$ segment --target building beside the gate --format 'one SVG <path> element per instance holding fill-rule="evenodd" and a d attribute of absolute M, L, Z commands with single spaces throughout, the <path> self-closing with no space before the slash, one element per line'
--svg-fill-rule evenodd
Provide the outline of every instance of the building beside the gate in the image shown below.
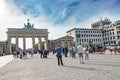
<path fill-rule="evenodd" d="M 72 29 L 68 31 L 67 30 L 67 35 L 74 37 L 74 39 L 76 46 L 80 43 L 82 43 L 84 45 L 89 45 L 101 47 L 103 46 L 102 32 L 102 30 L 100 29 L 91 29 L 79 28 L 76 28 Z"/>
<path fill-rule="evenodd" d="M 120 20 L 116 21 L 112 23 L 109 19 L 105 18 L 103 21 L 101 18 L 101 20 L 91 24 L 91 28 L 87 29 L 81 28 L 74 28 L 68 31 L 67 30 L 67 35 L 74 37 L 74 41 L 76 42 L 76 46 L 77 45 L 80 43 L 87 45 L 91 45 L 90 44 L 94 46 L 94 47 L 98 47 L 99 45 L 99 47 L 110 46 L 120 46 Z"/>
<path fill-rule="evenodd" d="M 68 46 L 67 47 L 69 48 L 74 46 L 74 38 L 70 36 L 67 35 L 67 36 L 62 37 L 54 40 L 50 40 L 49 42 L 50 50 L 51 50 L 59 45 L 62 47 Z"/>
<path fill-rule="evenodd" d="M 0 56 L 4 54 L 3 53 L 7 52 L 6 51 L 7 43 L 6 41 L 0 41 Z"/>

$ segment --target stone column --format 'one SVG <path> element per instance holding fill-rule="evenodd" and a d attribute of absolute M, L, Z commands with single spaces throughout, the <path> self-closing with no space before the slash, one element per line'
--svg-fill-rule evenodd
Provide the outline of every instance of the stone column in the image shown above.
<path fill-rule="evenodd" d="M 35 38 L 33 36 L 32 38 L 33 50 L 35 49 Z"/>
<path fill-rule="evenodd" d="M 27 38 L 23 37 L 23 50 L 26 50 L 26 39 Z"/>
<path fill-rule="evenodd" d="M 4 53 L 8 52 L 5 50 L 7 49 L 6 45 L 7 47 L 6 43 L 5 41 L 4 46 Z"/>
<path fill-rule="evenodd" d="M 39 50 L 43 49 L 42 48 L 42 41 L 41 37 L 38 37 L 38 42 L 39 40 L 38 44 L 39 46 Z"/>
<path fill-rule="evenodd" d="M 8 35 L 7 44 L 7 53 L 11 53 L 11 39 Z"/>
<path fill-rule="evenodd" d="M 3 44 L 0 44 L 0 52 L 4 53 L 3 52 Z"/>
<path fill-rule="evenodd" d="M 48 49 L 48 37 L 46 37 L 45 40 L 45 49 Z"/>
<path fill-rule="evenodd" d="M 16 51 L 19 51 L 19 47 L 18 44 L 19 46 L 19 41 L 17 36 L 16 38 Z"/>

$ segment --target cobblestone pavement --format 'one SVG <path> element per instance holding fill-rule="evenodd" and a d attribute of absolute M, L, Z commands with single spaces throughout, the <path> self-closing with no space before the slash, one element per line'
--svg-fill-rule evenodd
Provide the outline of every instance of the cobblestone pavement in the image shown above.
<path fill-rule="evenodd" d="M 78 57 L 74 59 L 70 57 L 65 58 L 64 56 L 63 58 L 64 66 L 58 66 L 57 64 L 57 60 L 55 56 L 56 55 L 49 55 L 47 59 L 43 59 L 39 58 L 39 54 L 35 54 L 33 58 L 22 59 L 15 59 L 10 62 L 1 68 L 0 69 L 0 80 L 120 80 L 120 55 L 102 55 L 96 54 L 98 55 L 92 54 L 90 56 L 90 60 L 85 63 L 86 64 L 81 64 L 79 63 L 79 59 Z"/>
<path fill-rule="evenodd" d="M 4 65 L 8 63 L 12 60 L 13 60 L 13 55 L 8 55 L 4 56 L 1 56 L 0 59 L 0 68 L 4 66 Z"/>

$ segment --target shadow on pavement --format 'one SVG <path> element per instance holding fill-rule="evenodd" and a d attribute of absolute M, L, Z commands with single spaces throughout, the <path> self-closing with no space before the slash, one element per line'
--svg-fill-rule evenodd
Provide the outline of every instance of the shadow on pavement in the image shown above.
<path fill-rule="evenodd" d="M 87 65 L 98 65 L 107 66 L 116 67 L 120 67 L 120 65 L 109 64 L 105 64 L 104 62 L 104 65 L 102 61 L 101 63 L 103 64 L 100 64 L 96 63 L 98 64 L 94 63 L 87 63 Z"/>
<path fill-rule="evenodd" d="M 101 71 L 94 68 L 86 68 L 82 67 L 72 66 L 64 65 L 63 67 L 75 69 L 80 69 L 84 70 L 97 71 Z"/>

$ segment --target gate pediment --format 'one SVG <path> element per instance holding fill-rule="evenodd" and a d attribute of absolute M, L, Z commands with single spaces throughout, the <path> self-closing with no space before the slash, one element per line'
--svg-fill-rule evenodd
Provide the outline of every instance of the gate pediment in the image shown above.
<path fill-rule="evenodd" d="M 48 36 L 48 32 L 49 34 L 48 29 L 42 29 L 28 28 L 8 28 L 8 31 L 7 32 L 8 36 Z"/>

